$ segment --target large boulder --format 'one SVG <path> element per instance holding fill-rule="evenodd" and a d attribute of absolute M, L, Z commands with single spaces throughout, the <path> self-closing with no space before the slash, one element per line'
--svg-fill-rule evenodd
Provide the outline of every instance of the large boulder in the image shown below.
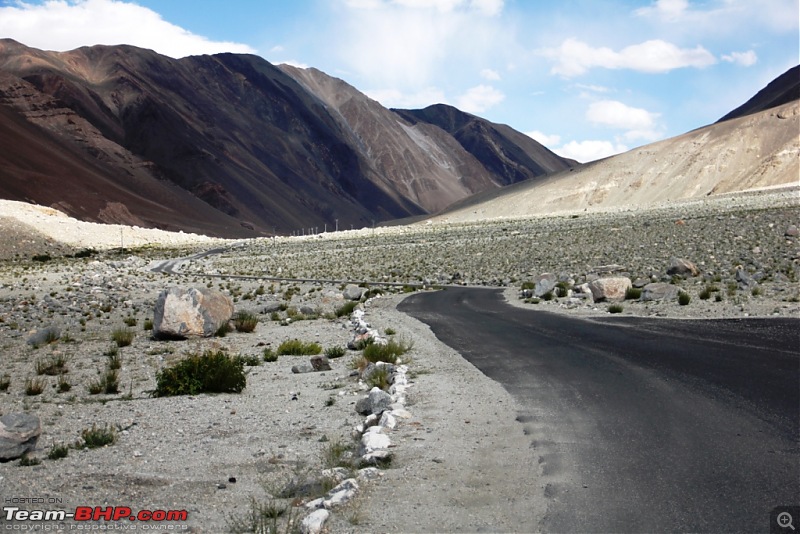
<path fill-rule="evenodd" d="M 534 278 L 534 282 L 535 286 L 533 291 L 534 297 L 541 297 L 550 292 L 555 288 L 557 281 L 556 275 L 551 273 L 544 273 Z"/>
<path fill-rule="evenodd" d="M 187 289 L 174 287 L 162 291 L 155 303 L 153 331 L 155 337 L 162 338 L 210 337 L 216 333 L 220 327 L 230 320 L 234 312 L 234 306 L 232 301 L 229 297 L 218 291 L 202 288 L 191 288 Z"/>
<path fill-rule="evenodd" d="M 39 418 L 36 416 L 24 413 L 11 413 L 0 417 L 0 461 L 8 461 L 18 458 L 35 449 L 36 444 L 41 433 L 41 424 Z"/>
<path fill-rule="evenodd" d="M 673 257 L 670 262 L 670 265 L 666 272 L 669 275 L 674 275 L 686 277 L 687 276 L 698 276 L 700 272 L 696 265 L 691 261 L 681 258 Z"/>
<path fill-rule="evenodd" d="M 624 301 L 627 290 L 632 287 L 632 283 L 630 279 L 626 277 L 609 277 L 607 278 L 601 278 L 593 281 L 588 284 L 595 302 L 606 301 Z"/>
<path fill-rule="evenodd" d="M 353 284 L 348 284 L 343 291 L 343 295 L 344 299 L 354 301 L 359 301 L 362 297 L 366 289 Z"/>
<path fill-rule="evenodd" d="M 675 285 L 667 283 L 651 283 L 646 285 L 642 288 L 641 301 L 651 301 L 672 300 L 676 299 L 680 291 L 679 287 Z"/>

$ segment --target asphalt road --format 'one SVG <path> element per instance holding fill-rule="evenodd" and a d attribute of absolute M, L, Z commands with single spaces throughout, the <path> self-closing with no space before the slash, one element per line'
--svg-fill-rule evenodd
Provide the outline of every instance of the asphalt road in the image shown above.
<path fill-rule="evenodd" d="M 539 527 L 546 532 L 770 532 L 770 510 L 779 505 L 800 505 L 800 319 L 673 320 L 614 317 L 588 320 L 511 307 L 503 301 L 501 290 L 448 288 L 444 291 L 416 294 L 403 301 L 399 309 L 429 324 L 438 338 L 459 352 L 486 375 L 502 383 L 523 405 L 519 418 L 531 440 L 530 457 L 531 483 L 540 485 L 549 507 Z"/>

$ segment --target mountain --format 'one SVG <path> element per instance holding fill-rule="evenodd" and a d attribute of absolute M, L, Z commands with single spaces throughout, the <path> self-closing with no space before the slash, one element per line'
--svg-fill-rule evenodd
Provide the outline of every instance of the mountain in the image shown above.
<path fill-rule="evenodd" d="M 800 99 L 800 64 L 790 69 L 768 84 L 765 88 L 758 92 L 755 96 L 739 107 L 722 117 L 718 122 L 721 122 L 765 110 L 782 105 L 795 100 Z"/>
<path fill-rule="evenodd" d="M 414 124 L 386 109 L 343 82 L 313 69 L 277 68 L 258 56 L 229 54 L 172 59 L 144 49 L 124 45 L 83 47 L 69 52 L 45 52 L 7 39 L 0 40 L 0 173 L 0 197 L 55 206 L 76 217 L 92 221 L 124 223 L 234 237 L 293 232 L 308 227 L 365 226 L 375 222 L 429 213 L 474 193 L 503 185 L 507 180 L 486 166 L 447 132 L 430 124 Z"/>
<path fill-rule="evenodd" d="M 332 112 L 353 135 L 354 145 L 372 162 L 377 173 L 390 179 L 406 198 L 410 198 L 430 212 L 435 212 L 456 201 L 472 194 L 569 168 L 578 163 L 558 156 L 527 136 L 504 125 L 498 125 L 442 104 L 419 110 L 388 110 L 375 101 L 370 99 L 342 80 L 331 77 L 316 69 L 300 69 L 286 65 L 279 66 L 325 103 Z M 464 124 L 462 128 L 452 128 L 444 121 L 436 121 L 436 110 L 459 118 Z"/>
<path fill-rule="evenodd" d="M 391 110 L 415 125 L 427 123 L 438 127 L 454 137 L 465 149 L 481 161 L 483 166 L 499 177 L 503 186 L 536 178 L 579 165 L 576 161 L 562 158 L 529 137 L 505 125 L 497 124 L 459 110 L 449 105 L 438 104 L 417 110 Z"/>
<path fill-rule="evenodd" d="M 672 200 L 700 199 L 715 195 L 734 193 L 754 189 L 798 186 L 800 173 L 800 100 L 796 99 L 779 106 L 733 118 L 567 171 L 550 175 L 540 182 L 529 181 L 482 193 L 458 202 L 439 215 L 437 219 L 453 222 L 462 222 L 504 218 L 519 218 L 545 214 L 590 212 L 622 208 L 633 209 Z"/>

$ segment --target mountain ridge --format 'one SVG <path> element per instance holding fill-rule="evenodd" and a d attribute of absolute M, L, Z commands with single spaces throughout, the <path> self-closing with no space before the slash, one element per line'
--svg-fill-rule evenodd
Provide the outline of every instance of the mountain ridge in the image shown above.
<path fill-rule="evenodd" d="M 5 38 L 0 42 L 0 104 L 5 115 L 14 114 L 55 137 L 38 146 L 29 127 L 25 137 L 6 136 L 10 143 L 0 148 L 0 197 L 55 205 L 84 220 L 103 221 L 104 213 L 113 213 L 115 222 L 127 218 L 133 224 L 235 237 L 298 232 L 337 224 L 367 226 L 376 222 L 430 213 L 476 192 L 505 183 L 447 133 L 432 127 L 411 125 L 345 83 L 318 71 L 306 73 L 272 65 L 256 55 L 221 54 L 173 59 L 148 50 L 126 45 L 84 47 L 66 52 L 50 52 L 34 49 Z M 71 163 L 61 170 L 47 164 L 49 150 L 69 157 Z M 333 84 L 346 98 L 340 109 L 333 105 L 336 96 L 312 91 Z"/>

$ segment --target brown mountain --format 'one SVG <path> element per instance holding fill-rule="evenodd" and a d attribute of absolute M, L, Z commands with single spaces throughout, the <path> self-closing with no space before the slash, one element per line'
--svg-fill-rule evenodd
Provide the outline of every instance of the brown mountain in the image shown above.
<path fill-rule="evenodd" d="M 430 212 L 471 194 L 506 183 L 445 131 L 430 125 L 409 123 L 341 81 L 314 70 L 280 69 L 256 56 L 225 54 L 174 59 L 131 46 L 94 46 L 61 53 L 32 49 L 11 40 L 0 40 L 0 176 L 0 197 L 57 206 L 81 219 L 185 230 L 225 236 L 257 235 L 274 231 L 288 233 L 303 228 L 353 224 L 357 226 Z"/>
<path fill-rule="evenodd" d="M 413 200 L 430 212 L 435 212 L 458 200 L 473 194 L 568 168 L 578 163 L 556 155 L 529 137 L 507 126 L 495 124 L 452 107 L 440 104 L 421 110 L 388 110 L 340 79 L 334 78 L 316 69 L 301 69 L 281 64 L 282 69 L 322 100 L 353 136 L 353 143 L 373 165 L 376 173 L 387 178 L 405 197 Z M 437 119 L 441 116 L 453 117 L 451 121 Z"/>
<path fill-rule="evenodd" d="M 393 111 L 415 125 L 426 123 L 434 125 L 451 135 L 469 152 L 482 162 L 485 168 L 497 176 L 503 186 L 536 178 L 579 165 L 576 161 L 563 158 L 557 155 L 526 135 L 502 124 L 496 124 L 448 105 L 437 104 L 418 110 L 393 109 Z"/>
<path fill-rule="evenodd" d="M 717 122 L 722 122 L 728 120 L 759 112 L 791 102 L 800 98 L 800 64 L 790 69 L 771 82 L 754 96 L 742 105 L 724 116 Z"/>

